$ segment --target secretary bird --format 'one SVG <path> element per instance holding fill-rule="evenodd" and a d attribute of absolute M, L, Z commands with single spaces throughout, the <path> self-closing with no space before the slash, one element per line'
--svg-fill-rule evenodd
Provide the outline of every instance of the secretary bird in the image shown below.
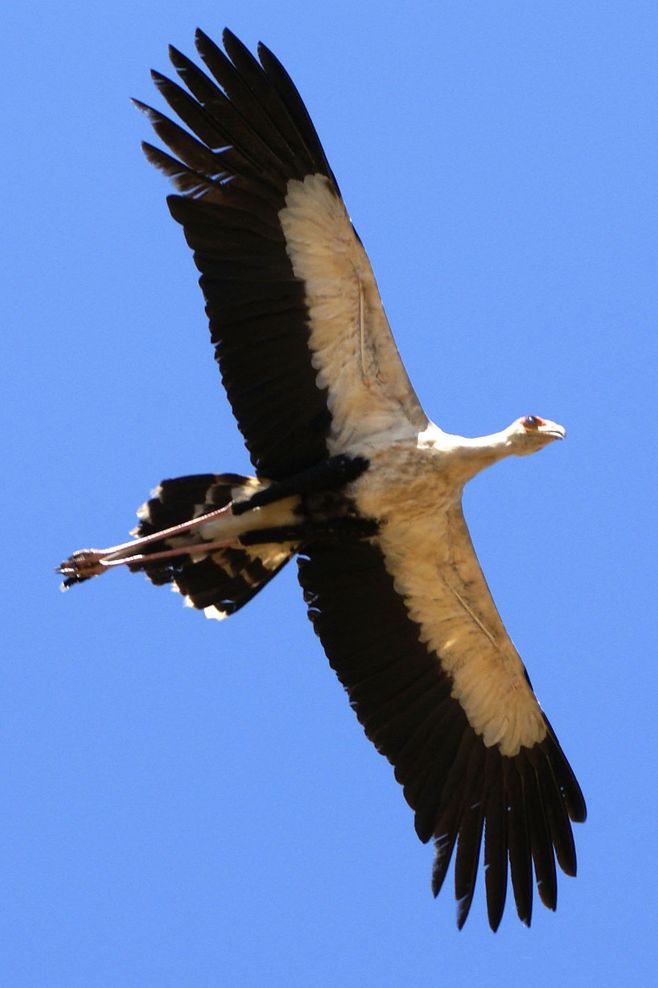
<path fill-rule="evenodd" d="M 466 481 L 504 457 L 534 453 L 566 435 L 562 425 L 527 414 L 496 434 L 473 439 L 446 433 L 427 419 L 396 350 L 367 255 L 349 219 L 336 181 L 303 101 L 279 60 L 262 44 L 257 59 L 226 29 L 223 50 L 199 30 L 195 39 L 205 72 L 173 47 L 170 59 L 187 90 L 154 71 L 154 84 L 187 129 L 138 102 L 171 154 L 145 143 L 145 154 L 178 188 L 167 203 L 193 251 L 222 379 L 256 475 L 204 474 L 163 481 L 139 511 L 134 540 L 108 549 L 77 551 L 59 567 L 67 587 L 122 565 L 146 574 L 154 584 L 174 584 L 190 606 L 221 619 L 241 608 L 295 556 L 310 619 L 368 737 L 393 765 L 422 841 L 435 840 L 432 892 L 439 893 L 453 854 L 459 928 L 469 915 L 483 843 L 488 920 L 495 931 L 503 915 L 509 872 L 518 916 L 530 925 L 534 874 L 540 899 L 551 910 L 557 906 L 556 860 L 568 876 L 577 873 L 571 822 L 586 819 L 582 792 L 532 689 L 526 670 L 499 616 L 478 563 L 462 513 L 461 494 Z"/>

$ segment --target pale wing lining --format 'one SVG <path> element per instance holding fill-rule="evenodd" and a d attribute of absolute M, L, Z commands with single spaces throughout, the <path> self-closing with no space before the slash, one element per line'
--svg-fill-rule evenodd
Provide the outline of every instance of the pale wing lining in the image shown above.
<path fill-rule="evenodd" d="M 389 518 L 379 537 L 387 567 L 394 577 L 396 589 L 404 598 L 411 619 L 419 625 L 421 639 L 436 656 L 442 667 L 453 679 L 452 694 L 462 706 L 471 725 L 487 746 L 498 745 L 503 756 L 515 756 L 522 746 L 531 747 L 546 737 L 546 725 L 538 702 L 526 678 L 524 666 L 499 616 L 476 557 L 460 506 L 456 505 L 443 514 L 411 523 Z"/>
<path fill-rule="evenodd" d="M 428 423 L 408 378 L 391 334 L 368 258 L 353 229 L 342 202 L 334 193 L 327 177 L 309 174 L 303 181 L 289 181 L 285 208 L 278 213 L 295 275 L 304 280 L 309 314 L 310 343 L 318 386 L 327 389 L 333 422 L 332 435 L 333 451 L 347 448 L 362 439 L 385 432 L 410 434 L 425 429 Z"/>

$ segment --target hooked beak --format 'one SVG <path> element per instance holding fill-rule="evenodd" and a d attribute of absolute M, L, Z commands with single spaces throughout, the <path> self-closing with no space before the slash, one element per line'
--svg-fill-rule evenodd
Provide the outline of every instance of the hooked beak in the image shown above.
<path fill-rule="evenodd" d="M 566 429 L 557 423 L 546 420 L 544 420 L 543 424 L 540 426 L 538 431 L 542 434 L 554 439 L 564 439 L 566 436 Z"/>

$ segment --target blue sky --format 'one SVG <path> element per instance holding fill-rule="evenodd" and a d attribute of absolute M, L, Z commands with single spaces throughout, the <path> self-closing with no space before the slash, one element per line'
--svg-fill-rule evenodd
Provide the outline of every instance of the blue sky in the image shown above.
<path fill-rule="evenodd" d="M 24 0 L 4 16 L 2 161 L 6 244 L 0 273 L 4 380 L 5 656 L 2 680 L 0 982 L 13 986 L 378 986 L 643 984 L 655 965 L 656 760 L 655 695 L 655 427 L 657 186 L 655 4 L 636 2 L 333 3 L 328 7 L 301 2 L 56 4 Z M 473 436 L 497 430 L 521 414 L 536 413 L 565 423 L 570 436 L 537 457 L 506 461 L 473 482 L 464 502 L 473 537 L 496 600 L 587 796 L 590 819 L 576 830 L 580 877 L 561 881 L 557 914 L 537 907 L 530 932 L 508 911 L 496 937 L 487 929 L 481 881 L 467 927 L 457 933 L 449 883 L 436 903 L 429 893 L 432 850 L 419 844 L 390 768 L 365 739 L 305 617 L 292 567 L 242 613 L 219 626 L 181 607 L 180 599 L 122 571 L 61 596 L 52 569 L 72 549 L 124 540 L 140 501 L 161 478 L 193 472 L 248 470 L 248 461 L 217 380 L 191 257 L 164 204 L 167 182 L 144 162 L 138 146 L 149 130 L 127 97 L 156 100 L 147 69 L 165 69 L 167 42 L 191 53 L 195 25 L 217 36 L 226 22 L 251 46 L 261 38 L 279 54 L 303 93 L 375 270 L 401 352 L 427 411 L 445 429 Z"/>

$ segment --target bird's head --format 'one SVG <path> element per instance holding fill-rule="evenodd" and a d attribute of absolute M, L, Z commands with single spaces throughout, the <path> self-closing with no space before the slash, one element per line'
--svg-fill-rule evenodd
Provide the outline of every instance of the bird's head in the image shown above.
<path fill-rule="evenodd" d="M 552 421 L 533 415 L 527 415 L 516 420 L 508 429 L 509 443 L 513 454 L 521 456 L 536 452 L 555 440 L 565 438 L 566 432 L 564 427 Z"/>

